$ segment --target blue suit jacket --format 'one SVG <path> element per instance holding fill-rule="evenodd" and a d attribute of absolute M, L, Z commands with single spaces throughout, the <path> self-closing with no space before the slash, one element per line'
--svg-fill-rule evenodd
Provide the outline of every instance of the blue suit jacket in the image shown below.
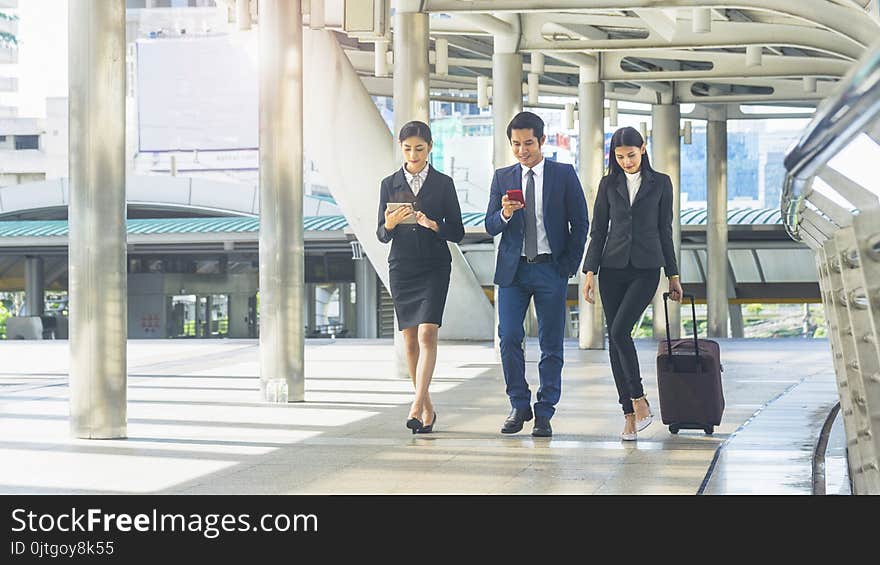
<path fill-rule="evenodd" d="M 545 159 L 542 208 L 544 225 L 555 265 L 561 276 L 569 277 L 578 271 L 583 255 L 589 225 L 586 202 L 582 188 L 574 168 L 570 165 Z M 486 232 L 493 236 L 502 234 L 496 261 L 494 283 L 504 287 L 512 284 L 520 259 L 524 237 L 524 210 L 517 210 L 508 222 L 504 222 L 500 215 L 502 198 L 508 189 L 522 188 L 522 168 L 519 164 L 495 170 L 485 222 Z"/>

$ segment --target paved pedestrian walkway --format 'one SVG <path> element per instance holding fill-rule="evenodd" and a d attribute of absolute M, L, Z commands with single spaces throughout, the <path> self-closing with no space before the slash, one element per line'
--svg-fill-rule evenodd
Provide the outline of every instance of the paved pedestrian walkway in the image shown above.
<path fill-rule="evenodd" d="M 659 420 L 639 435 L 639 442 L 625 443 L 617 439 L 623 423 L 605 351 L 580 351 L 574 341 L 566 343 L 562 398 L 553 421 L 554 437 L 547 439 L 530 437 L 531 423 L 519 434 L 503 437 L 498 431 L 508 411 L 502 373 L 491 343 L 442 342 L 432 394 L 439 416 L 435 434 L 414 436 L 403 426 L 413 391 L 409 380 L 395 377 L 391 340 L 307 340 L 306 351 L 306 402 L 275 405 L 258 400 L 258 348 L 256 340 L 129 341 L 128 438 L 123 440 L 81 440 L 68 437 L 68 347 L 66 341 L 0 342 L 0 493 L 257 493 L 666 494 L 772 492 L 809 494 L 810 466 L 807 458 L 827 413 L 836 401 L 830 348 L 824 340 L 722 340 L 726 405 L 725 418 L 712 437 L 689 429 L 672 436 Z M 655 342 L 641 339 L 638 346 L 647 395 L 659 413 L 654 363 Z M 527 342 L 527 374 L 535 393 L 537 381 L 537 342 Z"/>

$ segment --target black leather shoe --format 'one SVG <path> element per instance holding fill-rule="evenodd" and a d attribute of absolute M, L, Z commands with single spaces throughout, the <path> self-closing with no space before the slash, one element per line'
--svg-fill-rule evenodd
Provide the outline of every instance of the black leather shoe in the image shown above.
<path fill-rule="evenodd" d="M 518 432 L 522 430 L 524 422 L 530 421 L 533 417 L 531 407 L 521 409 L 513 408 L 504 423 L 501 429 L 501 433 L 509 434 Z"/>
<path fill-rule="evenodd" d="M 534 427 L 532 432 L 532 436 L 537 437 L 552 437 L 552 429 L 550 423 L 550 418 L 543 416 L 535 416 L 535 422 Z"/>

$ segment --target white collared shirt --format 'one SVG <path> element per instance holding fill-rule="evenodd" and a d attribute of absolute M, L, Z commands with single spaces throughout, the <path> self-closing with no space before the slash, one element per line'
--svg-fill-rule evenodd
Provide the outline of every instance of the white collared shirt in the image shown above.
<path fill-rule="evenodd" d="M 627 187 L 629 195 L 630 203 L 632 205 L 641 185 L 641 171 L 631 174 L 624 171 L 626 178 Z"/>
<path fill-rule="evenodd" d="M 543 220 L 543 184 L 545 159 L 542 157 L 541 161 L 531 169 L 521 166 L 521 185 L 524 195 L 528 180 L 528 170 L 534 171 L 535 194 L 534 195 L 536 206 L 535 205 L 537 234 L 537 254 L 550 254 L 551 250 Z M 523 244 L 521 254 L 526 256 L 525 249 L 525 238 L 523 238 Z M 505 219 L 503 213 L 501 215 L 503 221 L 507 223 L 510 219 Z"/>
<path fill-rule="evenodd" d="M 416 197 L 418 194 L 419 190 L 423 187 L 429 171 L 430 164 L 426 163 L 422 170 L 415 174 L 410 173 L 407 169 L 404 163 L 403 170 L 406 180 Z M 413 187 L 413 180 L 416 176 L 419 177 L 419 182 Z"/>

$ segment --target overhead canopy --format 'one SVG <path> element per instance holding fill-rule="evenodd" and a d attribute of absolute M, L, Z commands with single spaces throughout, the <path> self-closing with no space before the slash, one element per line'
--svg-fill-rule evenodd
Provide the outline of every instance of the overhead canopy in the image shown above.
<path fill-rule="evenodd" d="M 651 0 L 424 0 L 421 7 L 430 13 L 432 50 L 440 38 L 448 41 L 448 74 L 432 74 L 432 88 L 472 98 L 478 76 L 491 76 L 491 58 L 499 38 L 526 54 L 523 73 L 534 72 L 533 63 L 539 65 L 541 95 L 576 95 L 577 82 L 592 75 L 606 84 L 606 98 L 649 103 L 751 103 L 813 106 L 833 92 L 836 83 L 880 35 L 880 27 L 870 0 L 745 0 L 734 2 L 719 0 L 671 0 L 659 3 Z M 344 41 L 350 57 L 373 94 L 390 94 L 390 78 L 373 78 L 374 62 L 372 43 L 350 39 Z M 336 24 L 328 11 L 327 26 L 344 32 L 341 22 Z M 543 65 L 535 56 L 544 55 Z"/>

